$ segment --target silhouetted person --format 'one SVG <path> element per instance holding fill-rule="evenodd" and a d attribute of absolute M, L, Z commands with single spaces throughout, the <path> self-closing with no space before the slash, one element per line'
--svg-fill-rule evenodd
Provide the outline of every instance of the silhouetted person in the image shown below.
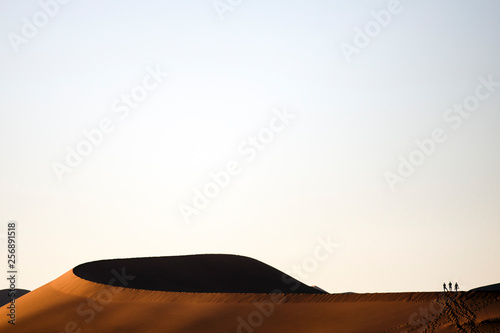
<path fill-rule="evenodd" d="M 449 291 L 453 291 L 453 286 L 451 282 L 451 280 L 448 285 L 449 287 Z"/>
<path fill-rule="evenodd" d="M 458 292 L 459 287 L 457 281 L 455 284 L 455 292 Z"/>
<path fill-rule="evenodd" d="M 443 283 L 444 292 L 447 292 L 448 291 L 446 285 L 446 283 Z"/>

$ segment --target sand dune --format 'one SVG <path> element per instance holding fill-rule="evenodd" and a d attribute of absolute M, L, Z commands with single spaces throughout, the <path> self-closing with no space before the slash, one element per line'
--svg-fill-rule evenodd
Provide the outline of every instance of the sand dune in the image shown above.
<path fill-rule="evenodd" d="M 470 290 L 472 291 L 495 291 L 500 292 L 500 283 L 496 283 L 498 284 L 494 284 L 481 287 Z"/>
<path fill-rule="evenodd" d="M 186 257 L 156 258 L 103 261 L 82 265 L 17 300 L 17 321 L 15 326 L 10 325 L 3 319 L 0 323 L 0 332 L 219 332 L 302 332 L 493 332 L 500 329 L 500 292 L 421 293 L 337 294 L 319 293 L 315 288 L 313 293 L 294 293 L 289 286 L 295 286 L 298 281 L 278 278 L 283 273 L 253 259 L 235 256 L 222 256 L 219 262 L 217 254 L 206 257 L 192 257 L 185 261 Z M 231 279 L 231 274 L 238 274 L 239 268 L 258 281 L 246 280 L 249 284 Z M 310 290 L 300 282 L 296 290 Z M 174 265 L 169 268 L 157 266 L 166 263 Z M 263 293 L 250 290 L 271 290 Z M 154 286 L 164 290 L 150 290 Z M 232 292 L 241 288 L 248 291 Z M 5 305 L 0 312 L 6 312 Z M 198 293 L 192 290 L 205 290 Z M 148 287 L 141 290 L 138 286 Z"/>
<path fill-rule="evenodd" d="M 6 304 L 11 301 L 12 298 L 10 294 L 12 290 L 8 289 L 2 289 L 4 290 L 0 290 L 0 307 Z M 16 299 L 28 293 L 29 291 L 30 290 L 20 289 L 15 289 L 15 295 L 14 299 Z"/>

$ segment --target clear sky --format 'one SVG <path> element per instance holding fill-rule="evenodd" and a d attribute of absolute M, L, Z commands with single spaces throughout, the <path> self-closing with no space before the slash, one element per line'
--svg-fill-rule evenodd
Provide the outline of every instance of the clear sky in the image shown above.
<path fill-rule="evenodd" d="M 251 256 L 331 292 L 431 291 L 440 289 L 443 281 L 458 281 L 463 289 L 500 282 L 500 148 L 500 2 L 494 0 L 392 1 L 273 1 L 257 0 L 155 1 L 1 0 L 0 5 L 0 228 L 5 235 L 8 220 L 18 221 L 19 287 L 33 290 L 83 262 L 108 258 L 210 253 L 231 253 Z M 4 234 L 1 253 L 6 254 Z M 322 243 L 336 244 L 324 250 Z"/>

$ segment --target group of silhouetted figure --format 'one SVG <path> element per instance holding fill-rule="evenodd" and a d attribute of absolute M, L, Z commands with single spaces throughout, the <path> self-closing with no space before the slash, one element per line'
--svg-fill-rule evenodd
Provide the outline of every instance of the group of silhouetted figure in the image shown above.
<path fill-rule="evenodd" d="M 453 290 L 453 286 L 451 280 L 448 285 L 449 288 L 448 289 L 446 283 L 447 282 L 443 283 L 444 292 L 448 292 L 448 291 L 452 292 Z M 457 282 L 456 284 L 455 282 L 454 288 L 455 286 L 455 292 L 458 292 L 459 287 Z"/>

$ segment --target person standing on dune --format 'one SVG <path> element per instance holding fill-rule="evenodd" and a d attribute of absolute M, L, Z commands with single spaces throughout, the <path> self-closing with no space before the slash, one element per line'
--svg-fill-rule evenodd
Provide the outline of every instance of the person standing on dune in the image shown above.
<path fill-rule="evenodd" d="M 449 291 L 453 291 L 453 286 L 451 282 L 451 280 L 448 285 L 449 287 Z"/>
<path fill-rule="evenodd" d="M 447 292 L 448 291 L 446 285 L 446 283 L 443 283 L 444 292 Z"/>
<path fill-rule="evenodd" d="M 455 284 L 455 292 L 458 292 L 459 287 L 457 281 Z"/>

